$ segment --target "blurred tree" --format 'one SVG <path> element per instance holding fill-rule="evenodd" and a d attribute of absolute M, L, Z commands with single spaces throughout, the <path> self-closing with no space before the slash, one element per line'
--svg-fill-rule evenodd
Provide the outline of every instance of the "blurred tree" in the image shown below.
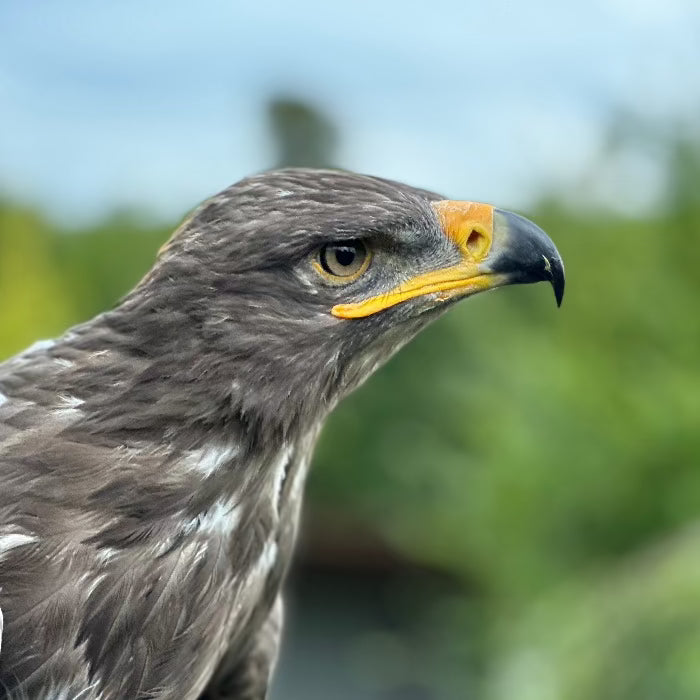
<path fill-rule="evenodd" d="M 670 167 L 668 169 L 668 205 L 670 214 L 676 221 L 680 229 L 679 233 L 684 237 L 688 235 L 697 236 L 700 229 L 700 139 L 693 138 L 687 133 L 679 129 L 671 145 Z"/>
<path fill-rule="evenodd" d="M 337 131 L 331 120 L 318 109 L 298 99 L 283 97 L 272 99 L 268 107 L 268 119 L 277 154 L 277 167 L 334 167 L 338 136 Z"/>

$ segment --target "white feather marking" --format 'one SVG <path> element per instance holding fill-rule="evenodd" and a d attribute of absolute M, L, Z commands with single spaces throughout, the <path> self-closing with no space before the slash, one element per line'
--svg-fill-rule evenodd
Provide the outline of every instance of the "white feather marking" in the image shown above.
<path fill-rule="evenodd" d="M 271 541 L 266 544 L 257 566 L 259 567 L 261 572 L 266 576 L 272 569 L 277 559 L 278 547 L 277 543 L 275 541 Z"/>
<path fill-rule="evenodd" d="M 38 538 L 34 536 L 16 533 L 0 536 L 0 560 L 4 554 L 15 548 L 36 542 Z"/>
<path fill-rule="evenodd" d="M 3 394 L 0 391 L 0 407 L 9 401 L 8 397 Z"/>
<path fill-rule="evenodd" d="M 58 689 L 54 686 L 51 687 L 46 695 L 42 696 L 42 700 L 100 700 L 104 697 L 102 693 L 94 694 L 91 691 L 95 690 L 99 685 L 101 681 L 96 681 L 82 690 L 76 695 L 74 686 Z"/>
<path fill-rule="evenodd" d="M 209 545 L 209 541 L 205 541 L 196 544 L 193 555 L 191 566 L 196 567 L 206 556 Z"/>
<path fill-rule="evenodd" d="M 85 403 L 84 400 L 78 398 L 74 396 L 68 395 L 59 395 L 59 409 L 74 409 L 79 407 Z"/>
<path fill-rule="evenodd" d="M 55 417 L 59 418 L 64 419 L 69 422 L 76 422 L 83 416 L 83 412 L 74 407 L 64 407 L 60 406 L 51 412 Z"/>
<path fill-rule="evenodd" d="M 277 456 L 271 470 L 273 477 L 273 501 L 275 512 L 279 514 L 281 492 L 283 487 L 284 481 L 287 474 L 290 462 L 291 452 L 291 448 L 286 444 Z"/>
<path fill-rule="evenodd" d="M 199 450 L 193 450 L 184 459 L 187 468 L 208 477 L 215 473 L 219 469 L 229 464 L 232 459 L 239 453 L 240 447 L 236 444 L 220 446 L 209 445 Z"/>
<path fill-rule="evenodd" d="M 93 577 L 93 573 L 91 572 L 80 577 L 79 583 L 81 592 L 85 597 L 89 598 L 102 581 L 107 577 L 106 572 Z"/>
<path fill-rule="evenodd" d="M 262 584 L 272 570 L 277 560 L 278 550 L 278 546 L 276 540 L 269 540 L 265 545 L 259 559 L 251 570 L 249 574 L 246 582 L 249 586 Z"/>
<path fill-rule="evenodd" d="M 55 346 L 56 342 L 55 340 L 39 340 L 34 343 L 30 346 L 26 352 L 29 353 L 41 351 L 45 350 L 49 350 Z"/>
<path fill-rule="evenodd" d="M 293 195 L 293 191 L 283 189 L 279 189 L 277 193 L 279 197 L 287 197 Z"/>
<path fill-rule="evenodd" d="M 266 543 L 256 563 L 248 572 L 243 585 L 247 592 L 246 596 L 255 594 L 249 589 L 257 589 L 261 587 L 276 564 L 278 556 L 278 544 L 274 539 L 270 539 Z"/>
<path fill-rule="evenodd" d="M 102 563 L 108 563 L 118 554 L 120 550 L 112 547 L 102 547 L 97 550 L 95 555 L 98 560 Z"/>
<path fill-rule="evenodd" d="M 56 365 L 66 369 L 70 369 L 74 367 L 75 366 L 74 362 L 64 358 L 56 358 L 54 361 Z"/>
<path fill-rule="evenodd" d="M 85 688 L 76 695 L 69 700 L 81 700 L 86 697 L 87 693 L 98 687 L 101 682 L 101 680 L 93 683 Z M 94 700 L 100 700 L 104 697 L 102 693 L 100 693 L 96 696 L 94 696 Z"/>
<path fill-rule="evenodd" d="M 193 532 L 200 532 L 212 535 L 225 536 L 231 536 L 236 529 L 240 521 L 241 515 L 241 511 L 240 506 L 229 500 L 223 499 L 219 499 L 206 511 L 202 514 L 186 523 L 183 530 L 186 534 Z"/>
<path fill-rule="evenodd" d="M 308 457 L 303 457 L 295 471 L 290 489 L 290 499 L 296 505 L 300 504 L 303 494 L 303 490 L 308 472 L 309 462 Z"/>

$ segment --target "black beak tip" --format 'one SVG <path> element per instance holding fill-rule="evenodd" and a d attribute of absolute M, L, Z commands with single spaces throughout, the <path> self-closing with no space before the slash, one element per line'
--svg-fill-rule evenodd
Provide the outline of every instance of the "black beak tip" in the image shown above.
<path fill-rule="evenodd" d="M 550 261 L 551 273 L 551 283 L 553 288 L 557 306 L 560 307 L 562 303 L 565 289 L 565 276 L 563 264 L 560 258 L 555 259 Z"/>
<path fill-rule="evenodd" d="M 564 292 L 563 287 L 558 287 L 560 288 L 555 287 L 555 296 L 556 302 L 558 307 L 561 307 Z"/>

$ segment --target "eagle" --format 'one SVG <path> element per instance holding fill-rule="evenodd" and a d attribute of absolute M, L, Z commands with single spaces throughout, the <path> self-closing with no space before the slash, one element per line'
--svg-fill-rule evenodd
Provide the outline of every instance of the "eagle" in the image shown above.
<path fill-rule="evenodd" d="M 36 700 L 198 699 L 264 700 L 276 662 L 283 617 L 281 590 L 292 555 L 310 458 L 322 424 L 337 404 L 423 328 L 462 298 L 503 285 L 549 281 L 560 304 L 564 289 L 564 267 L 555 245 L 539 227 L 521 216 L 482 203 L 448 200 L 432 192 L 381 178 L 333 170 L 281 169 L 245 178 L 202 204 L 165 243 L 148 275 L 114 308 L 71 329 L 56 341 L 42 341 L 0 365 L 0 686 L 2 697 Z"/>

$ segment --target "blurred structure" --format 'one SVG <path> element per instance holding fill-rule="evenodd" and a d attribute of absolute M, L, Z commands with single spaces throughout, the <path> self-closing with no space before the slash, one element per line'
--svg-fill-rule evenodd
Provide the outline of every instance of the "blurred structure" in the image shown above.
<path fill-rule="evenodd" d="M 335 156 L 338 140 L 337 129 L 330 119 L 319 110 L 301 100 L 288 97 L 278 97 L 270 101 L 268 108 L 268 117 L 272 138 L 277 154 L 276 167 L 314 167 L 318 168 L 335 167 Z"/>

